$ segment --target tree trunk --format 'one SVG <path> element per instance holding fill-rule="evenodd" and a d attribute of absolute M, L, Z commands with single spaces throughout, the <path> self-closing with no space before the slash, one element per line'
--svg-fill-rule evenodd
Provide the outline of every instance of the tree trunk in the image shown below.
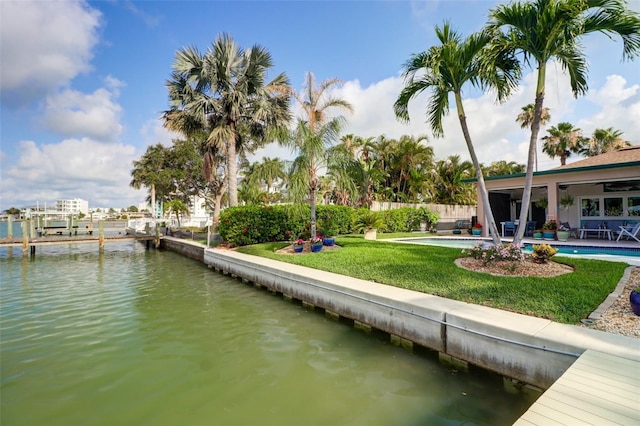
<path fill-rule="evenodd" d="M 540 127 L 543 108 L 546 68 L 546 64 L 539 64 L 538 71 L 538 79 L 534 113 L 534 117 L 531 128 L 531 135 L 528 156 L 527 166 L 520 214 L 519 219 L 519 225 L 514 236 L 513 245 L 520 245 L 525 233 L 528 214 L 530 207 L 534 165 L 538 135 Z"/>
<path fill-rule="evenodd" d="M 498 247 L 502 245 L 499 234 L 492 211 L 489 200 L 488 194 L 481 169 L 471 139 L 468 128 L 460 94 L 456 93 L 455 95 L 459 118 L 465 141 L 475 169 L 477 177 L 478 189 L 481 195 L 482 202 L 485 209 L 485 213 L 489 226 L 489 231 L 491 235 L 493 243 Z"/>
<path fill-rule="evenodd" d="M 229 202 L 229 207 L 234 207 L 238 205 L 237 182 L 237 167 L 236 154 L 235 135 L 236 131 L 234 122 L 230 124 L 232 131 L 232 138 L 227 143 L 227 159 L 228 180 Z"/>

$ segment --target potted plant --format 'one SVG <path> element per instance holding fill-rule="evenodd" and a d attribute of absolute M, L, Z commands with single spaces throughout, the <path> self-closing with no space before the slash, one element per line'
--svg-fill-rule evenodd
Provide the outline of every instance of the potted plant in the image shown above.
<path fill-rule="evenodd" d="M 566 196 L 560 199 L 559 202 L 560 206 L 564 209 L 566 210 L 567 209 L 574 204 L 574 197 L 570 195 L 566 195 Z"/>
<path fill-rule="evenodd" d="M 533 238 L 536 239 L 540 240 L 543 239 L 543 233 L 542 229 L 535 229 L 533 233 Z"/>
<path fill-rule="evenodd" d="M 294 252 L 299 253 L 303 251 L 305 242 L 303 239 L 299 238 L 300 239 L 295 240 L 292 244 Z"/>
<path fill-rule="evenodd" d="M 556 233 L 558 241 L 567 241 L 569 237 L 570 233 L 570 229 L 565 226 L 566 225 L 561 225 L 558 229 Z"/>
<path fill-rule="evenodd" d="M 546 198 L 541 198 L 535 202 L 535 206 L 541 208 L 547 208 L 548 204 L 548 199 Z"/>
<path fill-rule="evenodd" d="M 337 226 L 330 221 L 329 219 L 325 219 L 322 224 L 322 232 L 324 236 L 323 243 L 326 246 L 333 246 L 335 243 L 335 236 L 338 232 Z"/>
<path fill-rule="evenodd" d="M 323 244 L 323 240 L 322 236 L 315 236 L 317 237 L 310 238 L 309 242 L 310 242 L 311 251 L 314 252 L 318 252 L 322 250 Z"/>
<path fill-rule="evenodd" d="M 478 236 L 482 235 L 482 225 L 479 223 L 475 223 L 472 228 L 472 235 Z"/>
<path fill-rule="evenodd" d="M 633 288 L 630 293 L 630 303 L 634 314 L 640 316 L 640 286 Z"/>
<path fill-rule="evenodd" d="M 544 223 L 542 228 L 543 234 L 543 238 L 546 240 L 555 240 L 557 228 L 557 224 L 555 220 L 551 220 Z"/>
<path fill-rule="evenodd" d="M 364 214 L 357 218 L 355 223 L 355 227 L 357 231 L 364 232 L 364 239 L 369 240 L 375 240 L 377 236 L 377 228 L 382 227 L 384 223 L 381 217 L 377 213 L 373 212 L 369 212 Z"/>

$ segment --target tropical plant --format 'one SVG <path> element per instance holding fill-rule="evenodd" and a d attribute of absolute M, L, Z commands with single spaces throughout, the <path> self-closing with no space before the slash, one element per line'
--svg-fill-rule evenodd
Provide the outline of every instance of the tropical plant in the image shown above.
<path fill-rule="evenodd" d="M 515 161 L 506 162 L 505 160 L 493 161 L 489 166 L 483 167 L 483 172 L 485 176 L 502 176 L 521 173 L 524 173 L 526 169 L 525 165 L 516 163 Z"/>
<path fill-rule="evenodd" d="M 529 104 L 522 108 L 521 113 L 517 116 L 516 121 L 520 124 L 522 129 L 526 128 L 531 129 L 535 116 L 535 104 Z M 540 120 L 540 125 L 543 126 L 550 121 L 550 112 L 549 108 L 544 107 L 542 113 Z M 536 145 L 535 156 L 535 170 L 538 171 L 538 162 L 537 147 Z M 526 166 L 524 169 L 526 170 Z"/>
<path fill-rule="evenodd" d="M 153 218 L 157 217 L 156 202 L 157 196 L 161 201 L 172 191 L 171 182 L 171 168 L 166 167 L 169 149 L 160 144 L 149 146 L 146 151 L 139 160 L 133 161 L 132 179 L 130 183 L 131 187 L 138 189 L 145 187 L 149 189 L 149 198 L 151 202 L 153 213 Z"/>
<path fill-rule="evenodd" d="M 519 221 L 524 224 L 528 217 L 533 181 L 533 166 L 536 150 L 536 143 L 542 120 L 547 65 L 550 60 L 556 59 L 568 73 L 572 90 L 575 96 L 586 93 L 588 88 L 586 79 L 587 62 L 579 40 L 585 35 L 594 32 L 601 32 L 610 37 L 617 34 L 623 39 L 623 59 L 633 59 L 640 50 L 640 19 L 637 13 L 627 9 L 625 1 L 611 0 L 535 0 L 530 2 L 514 2 L 504 5 L 499 5 L 490 11 L 490 21 L 486 29 L 495 33 L 492 52 L 501 54 L 505 51 L 521 54 L 525 64 L 530 65 L 537 70 L 537 79 L 534 117 L 531 123 L 531 134 L 528 153 L 526 176 Z M 518 246 L 524 235 L 525 227 L 519 227 L 512 242 Z"/>
<path fill-rule="evenodd" d="M 560 206 L 566 209 L 574 204 L 574 197 L 571 195 L 567 195 L 563 197 L 559 200 L 559 202 Z"/>
<path fill-rule="evenodd" d="M 520 70 L 508 51 L 494 56 L 482 54 L 489 45 L 492 35 L 488 32 L 476 33 L 465 39 L 451 29 L 449 24 L 445 23 L 442 28 L 436 26 L 436 35 L 441 45 L 431 47 L 428 51 L 413 55 L 405 64 L 403 74 L 406 84 L 394 105 L 395 116 L 404 121 L 409 121 L 408 104 L 411 99 L 425 90 L 430 89 L 432 93 L 428 107 L 427 114 L 432 132 L 436 137 L 443 137 L 442 119 L 449 111 L 449 94 L 454 93 L 458 117 L 476 174 L 478 188 L 486 214 L 494 244 L 500 246 L 501 242 L 491 207 L 483 175 L 468 128 L 462 100 L 462 87 L 468 83 L 485 88 L 494 88 L 499 100 L 503 100 L 509 95 L 511 88 L 515 86 Z"/>
<path fill-rule="evenodd" d="M 545 222 L 542 227 L 542 230 L 545 231 L 556 231 L 558 227 L 557 223 L 555 220 L 551 220 L 546 222 Z"/>
<path fill-rule="evenodd" d="M 534 262 L 539 263 L 545 263 L 552 257 L 557 253 L 558 249 L 554 248 L 547 244 L 541 244 L 537 245 L 533 244 L 533 250 L 531 255 Z"/>
<path fill-rule="evenodd" d="M 542 150 L 545 153 L 551 158 L 559 157 L 561 165 L 565 165 L 567 160 L 572 154 L 576 154 L 582 151 L 587 139 L 582 136 L 582 130 L 574 127 L 571 123 L 565 122 L 561 122 L 557 126 L 553 126 L 548 129 L 549 135 L 542 138 L 544 142 Z"/>
<path fill-rule="evenodd" d="M 548 206 L 548 199 L 546 198 L 541 198 L 535 201 L 535 203 L 536 207 L 541 208 L 547 208 Z"/>
<path fill-rule="evenodd" d="M 586 145 L 580 153 L 588 157 L 599 155 L 608 152 L 617 150 L 627 146 L 631 146 L 630 142 L 623 140 L 622 137 L 623 132 L 619 130 L 615 130 L 611 127 L 604 129 L 596 129 Z"/>
<path fill-rule="evenodd" d="M 163 206 L 166 212 L 175 214 L 176 220 L 177 220 L 178 228 L 180 228 L 180 215 L 189 215 L 190 213 L 188 206 L 180 199 L 173 199 L 165 202 Z"/>
<path fill-rule="evenodd" d="M 477 201 L 477 196 L 472 184 L 464 182 L 465 179 L 473 178 L 474 165 L 468 161 L 460 161 L 460 155 L 449 156 L 447 159 L 437 161 L 432 172 L 433 190 L 433 198 L 436 203 L 445 204 L 474 205 Z"/>
<path fill-rule="evenodd" d="M 361 232 L 373 229 L 377 229 L 381 228 L 384 224 L 382 217 L 376 212 L 367 212 L 360 215 L 356 218 L 354 225 L 355 231 Z"/>
<path fill-rule="evenodd" d="M 271 54 L 264 48 L 258 45 L 246 50 L 237 45 L 229 34 L 221 34 L 204 54 L 194 47 L 186 47 L 176 52 L 171 80 L 166 83 L 169 93 L 171 109 L 164 114 L 165 123 L 169 128 L 188 134 L 195 130 L 207 130 L 207 146 L 216 146 L 226 157 L 227 184 L 230 206 L 238 205 L 237 184 L 237 150 L 251 152 L 266 142 L 285 134 L 290 120 L 289 101 L 290 97 L 289 80 L 283 72 L 265 85 L 267 71 L 273 64 Z"/>
<path fill-rule="evenodd" d="M 311 209 L 310 226 L 311 236 L 316 237 L 316 197 L 319 186 L 319 170 L 327 164 L 326 154 L 328 149 L 338 137 L 339 132 L 346 120 L 342 115 L 334 116 L 329 115 L 332 110 L 351 111 L 353 107 L 343 99 L 331 96 L 330 90 L 340 84 L 340 80 L 333 78 L 316 85 L 314 74 L 308 71 L 303 89 L 300 94 L 290 90 L 290 92 L 301 107 L 302 116 L 298 118 L 297 123 L 292 135 L 281 143 L 293 149 L 297 156 L 293 163 L 291 171 L 291 197 L 298 202 L 308 199 Z"/>

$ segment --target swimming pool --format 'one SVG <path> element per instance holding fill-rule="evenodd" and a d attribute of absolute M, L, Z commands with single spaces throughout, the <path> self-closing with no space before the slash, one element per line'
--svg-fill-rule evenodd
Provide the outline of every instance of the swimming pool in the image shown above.
<path fill-rule="evenodd" d="M 577 256 L 602 260 L 621 261 L 636 265 L 640 265 L 640 247 L 604 247 L 583 245 L 557 244 L 554 242 L 542 240 L 540 243 L 546 243 L 558 249 L 558 254 L 569 256 Z M 393 241 L 414 244 L 430 245 L 463 249 L 472 247 L 481 242 L 492 243 L 490 239 L 426 237 L 427 238 L 414 238 L 398 239 Z M 533 244 L 538 244 L 538 243 L 524 242 L 524 252 L 531 252 Z"/>

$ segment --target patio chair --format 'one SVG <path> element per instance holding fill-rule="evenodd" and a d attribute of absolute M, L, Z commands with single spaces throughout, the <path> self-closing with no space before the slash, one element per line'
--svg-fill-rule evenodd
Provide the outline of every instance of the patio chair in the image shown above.
<path fill-rule="evenodd" d="M 619 226 L 620 230 L 616 241 L 620 241 L 623 236 L 627 239 L 631 238 L 635 240 L 640 243 L 640 222 L 638 222 L 631 227 Z"/>
<path fill-rule="evenodd" d="M 508 221 L 504 223 L 504 231 L 503 236 L 507 236 L 509 235 L 514 236 L 515 234 L 516 227 L 515 222 L 509 221 Z"/>

